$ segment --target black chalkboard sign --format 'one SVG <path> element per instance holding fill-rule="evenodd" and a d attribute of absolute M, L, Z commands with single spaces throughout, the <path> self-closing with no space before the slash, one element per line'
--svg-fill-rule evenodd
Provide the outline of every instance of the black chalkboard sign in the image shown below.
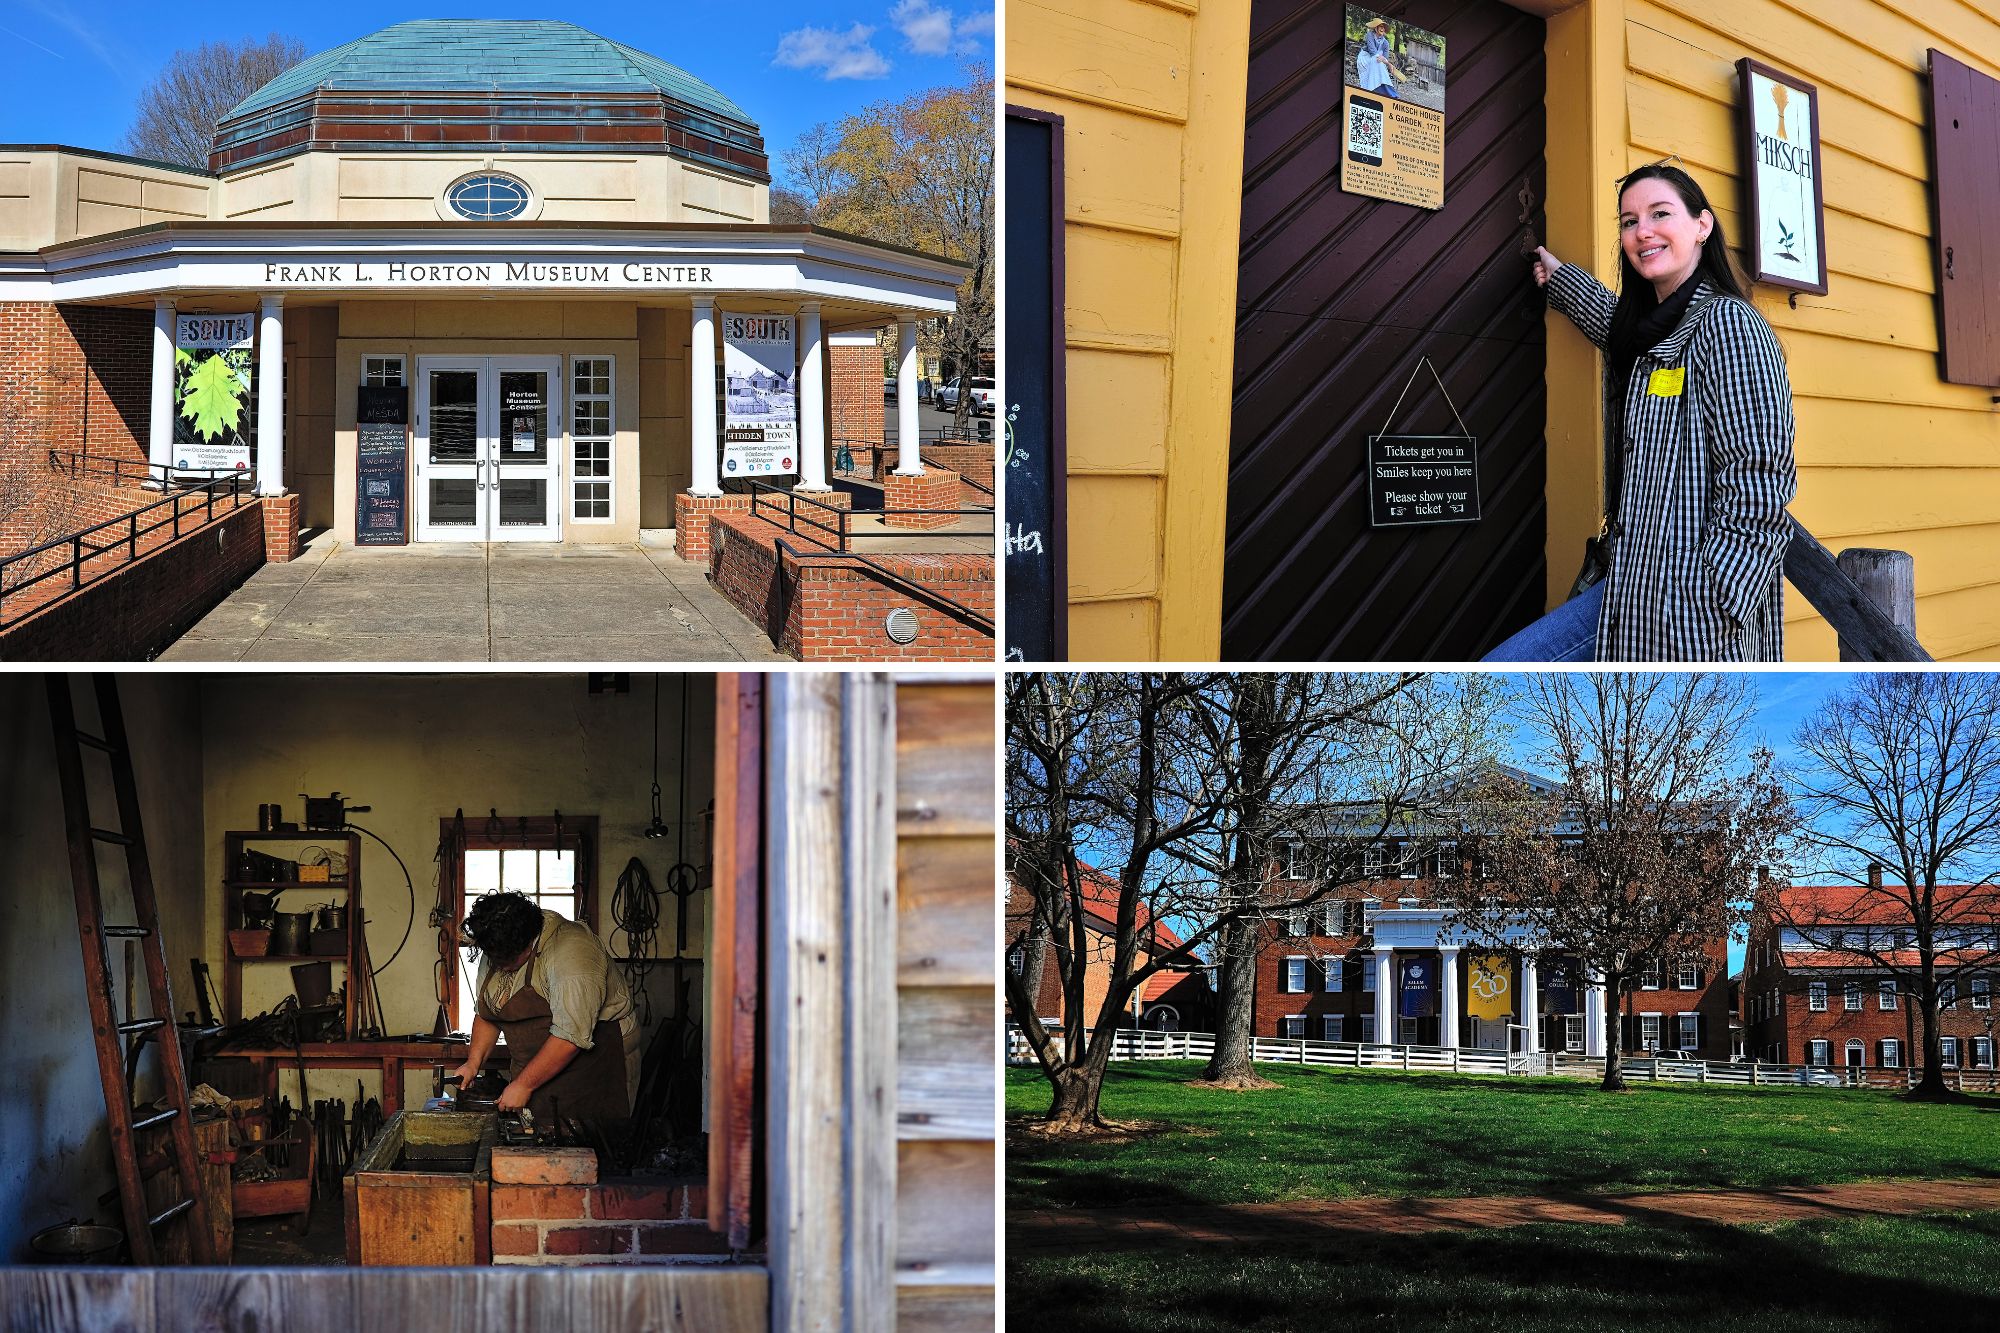
<path fill-rule="evenodd" d="M 1005 124 L 1009 191 L 1006 215 L 1007 282 L 1005 504 L 1002 529 L 1006 579 L 1006 658 L 1018 661 L 1062 661 L 1067 655 L 1065 383 L 1063 327 L 1064 291 L 1062 119 L 1049 113 L 1009 105 Z"/>
<path fill-rule="evenodd" d="M 357 433 L 356 545 L 397 546 L 407 544 L 408 389 L 404 386 L 365 386 L 358 388 Z"/>
<path fill-rule="evenodd" d="M 1481 513 L 1474 437 L 1461 435 L 1381 435 L 1368 436 L 1368 480 L 1371 526 L 1378 528 L 1478 521 Z"/>

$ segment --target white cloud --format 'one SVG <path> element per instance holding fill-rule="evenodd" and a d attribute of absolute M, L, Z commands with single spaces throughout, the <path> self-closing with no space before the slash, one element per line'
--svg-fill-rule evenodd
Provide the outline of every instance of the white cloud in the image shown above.
<path fill-rule="evenodd" d="M 961 19 L 952 10 L 925 0 L 900 0 L 890 12 L 890 17 L 904 40 L 906 49 L 915 54 L 933 56 L 984 54 L 994 23 L 991 10 L 977 11 Z"/>
<path fill-rule="evenodd" d="M 889 73 L 891 65 L 870 43 L 874 28 L 857 23 L 845 32 L 808 27 L 781 35 L 774 63 L 785 67 L 820 71 L 826 80 L 881 78 Z"/>

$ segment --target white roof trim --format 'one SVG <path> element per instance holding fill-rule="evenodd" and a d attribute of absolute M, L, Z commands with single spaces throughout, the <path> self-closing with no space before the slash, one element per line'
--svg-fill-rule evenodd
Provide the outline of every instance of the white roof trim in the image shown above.
<path fill-rule="evenodd" d="M 926 314 L 950 313 L 963 272 L 957 265 L 843 238 L 798 232 L 690 231 L 665 232 L 594 228 L 513 233 L 409 228 L 258 230 L 190 225 L 127 233 L 51 248 L 38 255 L 0 256 L 0 301 L 100 301 L 183 294 L 256 293 L 446 297 L 500 293 L 550 296 L 740 294 L 855 301 Z"/>

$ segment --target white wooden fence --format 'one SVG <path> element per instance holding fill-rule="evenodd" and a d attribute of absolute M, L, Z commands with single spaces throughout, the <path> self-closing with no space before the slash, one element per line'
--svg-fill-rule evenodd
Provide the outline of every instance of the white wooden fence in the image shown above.
<path fill-rule="evenodd" d="M 1602 1078 L 1604 1059 L 1567 1052 L 1512 1053 L 1495 1050 L 1367 1043 L 1337 1043 L 1304 1039 L 1257 1037 L 1252 1040 L 1253 1061 L 1323 1067 L 1477 1074 Z M 1800 1086 L 1904 1088 L 1917 1081 L 1917 1070 L 1786 1065 L 1763 1062 L 1730 1062 L 1627 1056 L 1621 1061 L 1626 1081 L 1751 1086 Z M 1213 1034 L 1120 1029 L 1113 1036 L 1112 1060 L 1207 1059 L 1214 1053 Z M 1946 1069 L 1946 1084 L 1961 1091 L 2000 1091 L 1995 1069 Z M 1034 1056 L 1018 1026 L 1008 1024 L 1008 1064 L 1034 1065 Z M 1047 1035 L 1059 1050 L 1065 1038 L 1053 1029 Z"/>

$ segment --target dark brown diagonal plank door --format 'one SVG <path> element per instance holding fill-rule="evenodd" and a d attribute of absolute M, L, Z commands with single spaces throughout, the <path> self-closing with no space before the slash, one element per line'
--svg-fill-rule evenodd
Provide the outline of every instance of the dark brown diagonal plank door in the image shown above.
<path fill-rule="evenodd" d="M 1436 212 L 1341 192 L 1339 187 L 1344 5 L 1333 0 L 1256 0 L 1252 13 L 1223 613 L 1225 660 L 1473 659 L 1542 610 L 1545 576 L 1543 304 L 1518 250 L 1524 206 L 1539 236 L 1544 183 L 1543 22 L 1495 0 L 1414 0 L 1369 6 L 1446 37 L 1446 207 Z M 1422 355 L 1435 362 L 1468 428 L 1477 438 L 1482 519 L 1474 524 L 1371 530 L 1365 481 L 1366 436 L 1379 431 Z M 1452 415 L 1426 371 L 1390 428 L 1399 433 L 1455 433 Z"/>

